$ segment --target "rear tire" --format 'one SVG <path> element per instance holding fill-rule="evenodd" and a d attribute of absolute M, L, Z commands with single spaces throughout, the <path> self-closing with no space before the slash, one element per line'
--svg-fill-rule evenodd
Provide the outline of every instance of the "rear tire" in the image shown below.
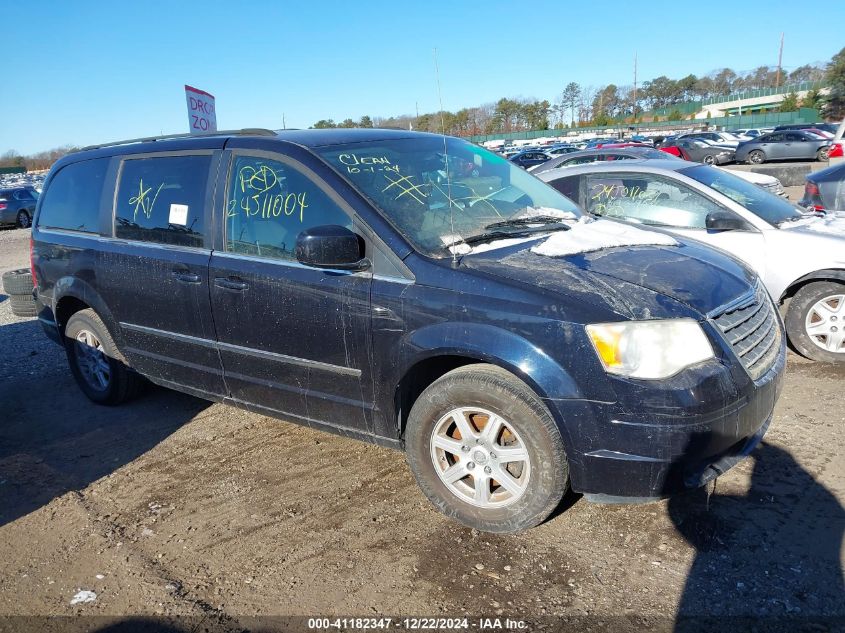
<path fill-rule="evenodd" d="M 821 148 L 817 153 L 817 160 L 821 162 L 825 162 L 829 160 L 829 148 Z"/>
<path fill-rule="evenodd" d="M 143 379 L 129 368 L 123 356 L 117 348 L 106 326 L 97 314 L 91 309 L 85 309 L 73 314 L 68 321 L 65 331 L 65 347 L 71 370 L 78 384 L 87 397 L 95 403 L 107 405 L 116 405 L 135 397 L 142 387 Z"/>
<path fill-rule="evenodd" d="M 715 158 L 711 155 L 706 155 L 703 159 L 703 163 L 707 165 L 713 165 L 715 161 Z"/>
<path fill-rule="evenodd" d="M 754 150 L 749 153 L 748 158 L 748 164 L 761 164 L 765 162 L 766 158 L 764 153 L 760 150 Z"/>
<path fill-rule="evenodd" d="M 800 354 L 814 361 L 840 363 L 845 362 L 845 340 L 843 340 L 843 329 L 845 325 L 845 284 L 833 282 L 821 281 L 807 284 L 796 293 L 790 302 L 785 319 L 785 325 L 790 342 Z"/>
<path fill-rule="evenodd" d="M 408 463 L 422 491 L 443 514 L 473 528 L 493 533 L 514 533 L 536 526 L 547 518 L 559 504 L 569 485 L 569 469 L 559 429 L 542 401 L 527 385 L 505 370 L 491 365 L 473 364 L 449 372 L 430 385 L 418 398 L 410 411 L 405 439 Z"/>
<path fill-rule="evenodd" d="M 18 212 L 16 220 L 16 226 L 19 228 L 29 228 L 31 225 L 31 218 L 28 211 L 22 210 Z"/>

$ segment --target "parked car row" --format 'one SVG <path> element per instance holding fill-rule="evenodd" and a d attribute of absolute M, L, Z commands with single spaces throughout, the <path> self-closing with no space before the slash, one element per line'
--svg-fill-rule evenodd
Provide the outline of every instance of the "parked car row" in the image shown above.
<path fill-rule="evenodd" d="M 673 156 L 682 157 L 670 151 L 675 147 L 663 148 L 657 150 L 647 147 L 637 147 L 613 148 L 608 149 L 586 150 L 550 160 L 527 169 L 535 175 L 554 169 L 606 161 L 613 161 L 633 159 L 645 160 L 652 159 L 664 160 Z M 769 175 L 756 173 L 749 171 L 731 171 L 734 175 L 761 187 L 770 193 L 786 198 L 785 190 L 779 179 Z M 692 140 L 685 142 L 694 143 L 699 141 Z"/>
<path fill-rule="evenodd" d="M 753 139 L 724 132 L 696 132 L 667 137 L 656 146 L 662 151 L 688 161 L 699 162 L 709 165 L 723 165 L 735 162 L 746 162 L 750 164 L 759 164 L 774 160 L 811 160 L 826 161 L 833 150 L 837 158 L 843 154 L 843 143 L 831 141 L 832 135 L 824 131 L 811 129 L 776 131 L 758 135 Z M 556 156 L 571 154 L 580 150 L 569 145 L 544 148 L 531 148 L 516 152 L 504 153 L 505 157 L 523 168 L 532 168 L 549 161 Z M 586 143 L 584 149 L 648 148 L 654 146 L 644 142 L 607 139 L 595 139 Z"/>

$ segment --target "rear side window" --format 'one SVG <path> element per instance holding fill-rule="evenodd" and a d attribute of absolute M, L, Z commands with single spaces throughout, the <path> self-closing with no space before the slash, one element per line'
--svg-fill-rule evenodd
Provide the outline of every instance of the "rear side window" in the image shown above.
<path fill-rule="evenodd" d="M 576 175 L 577 176 L 569 176 L 557 179 L 548 183 L 568 198 L 577 204 L 579 200 L 579 195 L 580 177 Z"/>
<path fill-rule="evenodd" d="M 211 155 L 190 155 L 186 156 L 165 156 L 124 160 L 120 173 L 115 215 L 115 236 L 119 238 L 190 247 L 203 247 L 203 218 L 208 177 Z"/>
<path fill-rule="evenodd" d="M 92 233 L 99 233 L 99 212 L 104 183 L 109 162 L 109 158 L 104 158 L 68 164 L 55 174 L 45 191 L 38 219 L 38 226 L 42 228 L 61 229 Z"/>

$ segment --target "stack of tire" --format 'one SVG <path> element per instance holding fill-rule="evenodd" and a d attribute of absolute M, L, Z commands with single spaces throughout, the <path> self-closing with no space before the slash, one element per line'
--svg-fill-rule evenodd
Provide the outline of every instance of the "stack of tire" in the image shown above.
<path fill-rule="evenodd" d="M 12 313 L 17 316 L 22 317 L 32 317 L 36 316 L 36 310 L 35 301 L 33 295 L 33 282 L 31 272 L 27 269 L 19 269 L 6 272 L 2 276 L 3 290 L 9 297 Z"/>

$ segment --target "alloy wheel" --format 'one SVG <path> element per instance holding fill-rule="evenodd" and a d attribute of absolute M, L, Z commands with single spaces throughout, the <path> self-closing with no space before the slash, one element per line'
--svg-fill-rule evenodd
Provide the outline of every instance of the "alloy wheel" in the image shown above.
<path fill-rule="evenodd" d="M 81 373 L 90 387 L 98 391 L 105 391 L 109 386 L 111 378 L 111 369 L 102 344 L 95 334 L 88 330 L 83 329 L 79 331 L 74 342 L 76 349 L 76 362 Z"/>
<path fill-rule="evenodd" d="M 430 439 L 430 456 L 438 477 L 452 493 L 463 501 L 478 507 L 488 509 L 506 506 L 516 502 L 526 492 L 531 472 L 530 459 L 526 445 L 512 424 L 501 416 L 479 407 L 460 407 L 450 411 L 435 424 Z"/>

